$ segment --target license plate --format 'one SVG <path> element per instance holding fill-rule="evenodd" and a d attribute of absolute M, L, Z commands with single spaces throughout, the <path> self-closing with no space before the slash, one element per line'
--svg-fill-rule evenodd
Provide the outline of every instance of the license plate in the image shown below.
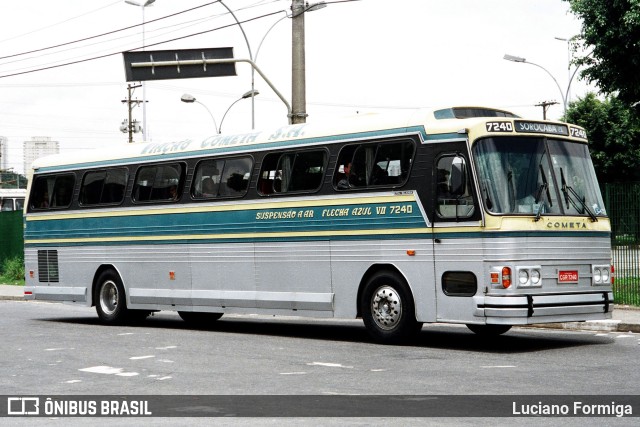
<path fill-rule="evenodd" d="M 578 283 L 578 271 L 576 270 L 562 270 L 558 272 L 558 283 Z"/>

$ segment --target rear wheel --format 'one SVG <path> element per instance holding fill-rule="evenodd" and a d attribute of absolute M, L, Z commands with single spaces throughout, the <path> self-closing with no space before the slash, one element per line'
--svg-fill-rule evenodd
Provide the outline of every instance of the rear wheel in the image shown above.
<path fill-rule="evenodd" d="M 221 313 L 198 312 L 194 312 L 178 311 L 179 316 L 185 321 L 192 324 L 201 326 L 205 326 L 221 318 L 223 314 Z"/>
<path fill-rule="evenodd" d="M 368 281 L 363 290 L 360 302 L 360 311 L 365 325 L 369 334 L 376 340 L 383 343 L 398 343 L 406 340 L 417 333 L 423 325 L 415 319 L 415 307 L 412 295 L 405 281 L 399 274 L 389 271 L 382 271 L 373 275 Z"/>
<path fill-rule="evenodd" d="M 97 291 L 96 310 L 99 317 L 102 322 L 108 324 L 120 324 L 124 323 L 128 320 L 130 313 L 126 306 L 126 296 L 122 282 L 118 274 L 112 270 L 104 270 L 97 279 Z"/>
<path fill-rule="evenodd" d="M 511 325 L 488 325 L 468 324 L 466 325 L 473 333 L 483 336 L 497 336 L 503 334 L 507 332 L 511 329 Z"/>

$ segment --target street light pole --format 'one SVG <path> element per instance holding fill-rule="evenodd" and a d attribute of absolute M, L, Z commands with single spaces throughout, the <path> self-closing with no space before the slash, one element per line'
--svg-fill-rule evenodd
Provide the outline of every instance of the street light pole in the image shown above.
<path fill-rule="evenodd" d="M 305 57 L 305 24 L 304 20 L 305 4 L 305 0 L 293 0 L 292 3 L 292 120 L 292 124 L 305 123 L 307 115 L 306 110 L 306 80 Z"/>
<path fill-rule="evenodd" d="M 141 8 L 142 12 L 142 48 L 144 51 L 145 45 L 145 8 L 149 6 L 155 2 L 155 0 L 146 0 L 144 3 L 140 3 L 134 0 L 125 0 L 125 3 L 136 6 Z M 142 96 L 143 118 L 143 128 L 142 126 L 143 141 L 147 141 L 147 125 L 146 102 L 146 86 L 144 81 L 141 82 L 142 88 Z"/>
<path fill-rule="evenodd" d="M 196 98 L 192 95 L 184 93 L 181 98 L 181 101 L 187 103 L 196 103 L 204 107 L 210 116 L 213 122 L 215 131 L 219 134 L 220 133 L 215 119 L 213 115 L 207 106 L 201 102 L 196 100 Z"/>
<path fill-rule="evenodd" d="M 242 33 L 246 43 L 249 55 L 249 59 L 254 62 L 254 59 L 249 41 L 247 36 L 240 22 L 233 11 L 221 0 L 219 0 L 220 4 L 226 8 L 232 16 L 238 25 Z M 253 94 L 251 97 L 251 130 L 255 129 L 255 102 Z M 252 95 L 255 91 L 255 75 L 253 67 L 251 70 L 251 91 Z"/>
<path fill-rule="evenodd" d="M 566 114 L 567 104 L 567 100 L 565 94 L 559 84 L 557 80 L 547 69 L 540 65 L 529 61 L 522 57 L 512 56 L 514 55 L 505 54 L 503 59 L 513 62 L 520 63 L 526 63 L 537 67 L 543 70 L 552 78 L 560 92 L 561 98 L 563 102 L 564 109 L 564 113 Z M 570 87 L 571 82 L 569 82 Z"/>

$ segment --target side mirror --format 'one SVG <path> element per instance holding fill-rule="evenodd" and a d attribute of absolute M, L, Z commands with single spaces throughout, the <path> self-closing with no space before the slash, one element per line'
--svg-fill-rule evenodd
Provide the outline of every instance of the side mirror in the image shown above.
<path fill-rule="evenodd" d="M 465 194 L 466 190 L 466 163 L 464 158 L 460 156 L 456 156 L 452 161 L 451 170 L 451 176 L 450 180 L 451 190 L 451 194 L 455 196 L 461 196 Z"/>

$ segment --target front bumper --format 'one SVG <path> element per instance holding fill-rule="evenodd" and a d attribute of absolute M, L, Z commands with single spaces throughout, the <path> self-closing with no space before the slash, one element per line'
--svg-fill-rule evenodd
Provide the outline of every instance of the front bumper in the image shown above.
<path fill-rule="evenodd" d="M 486 318 L 486 324 L 519 325 L 545 323 L 610 319 L 612 315 L 613 303 L 613 291 L 600 291 L 599 292 L 579 293 L 527 295 L 486 295 L 474 297 L 475 308 L 474 316 Z"/>

